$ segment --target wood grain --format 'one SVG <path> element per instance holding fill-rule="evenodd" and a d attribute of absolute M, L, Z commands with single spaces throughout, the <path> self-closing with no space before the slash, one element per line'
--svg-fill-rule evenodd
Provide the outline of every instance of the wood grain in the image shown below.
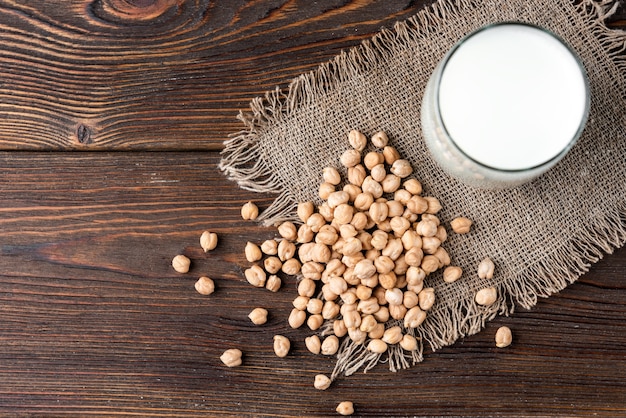
<path fill-rule="evenodd" d="M 240 109 L 246 109 L 251 99 L 311 69 L 397 20 L 409 17 L 427 2 L 395 1 L 236 1 L 222 2 L 155 0 L 54 0 L 43 2 L 0 2 L 0 80 L 0 109 L 4 116 L 0 121 L 0 149 L 217 149 L 229 135 L 242 129 L 235 117 Z"/>
<path fill-rule="evenodd" d="M 315 373 L 331 371 L 334 359 L 308 354 L 302 341 L 311 332 L 290 329 L 286 322 L 296 286 L 290 278 L 277 294 L 249 286 L 243 278 L 245 241 L 259 241 L 277 235 L 273 229 L 256 226 L 239 218 L 241 204 L 253 198 L 263 209 L 272 197 L 248 193 L 225 181 L 217 167 L 218 153 L 54 153 L 0 152 L 2 211 L 0 222 L 0 339 L 0 414 L 29 414 L 55 416 L 113 415 L 170 416 L 330 416 L 339 401 L 353 399 L 361 416 L 452 415 L 558 415 L 595 414 L 611 416 L 626 415 L 626 365 L 624 325 L 626 318 L 626 250 L 621 250 L 598 264 L 577 283 L 552 298 L 540 301 L 537 308 L 489 323 L 484 332 L 427 356 L 424 362 L 409 370 L 391 374 L 382 364 L 373 371 L 341 379 L 327 392 L 314 391 L 311 385 Z M 236 346 L 245 352 L 245 367 L 227 369 L 218 361 L 222 350 Z M 290 356 L 282 360 L 273 355 L 270 341 L 275 333 L 291 337 L 294 347 Z M 206 228 L 217 231 L 221 242 L 214 253 L 205 254 L 198 246 L 199 234 Z M 199 296 L 192 287 L 197 276 L 207 274 L 215 279 L 218 291 L 209 297 Z M 513 328 L 514 345 L 504 350 L 494 348 L 493 335 L 500 324 Z M 264 327 L 252 326 L 246 315 L 256 306 L 269 307 L 271 319 Z M 170 268 L 170 259 L 180 252 L 194 260 L 189 274 L 179 275 Z"/>
<path fill-rule="evenodd" d="M 325 393 L 311 389 L 315 373 L 331 371 L 335 359 L 308 354 L 303 342 L 309 331 L 290 329 L 286 323 L 296 283 L 288 277 L 278 294 L 250 287 L 243 278 L 245 241 L 257 242 L 276 235 L 275 230 L 240 220 L 239 207 L 251 199 L 266 208 L 273 196 L 248 193 L 225 179 L 217 167 L 222 140 L 241 128 L 234 116 L 254 97 L 289 80 L 426 6 L 431 0 L 327 0 L 314 2 L 294 0 L 213 1 L 203 0 L 0 0 L 0 416 L 332 416 L 339 401 L 354 400 L 358 416 L 568 416 L 579 415 L 626 416 L 626 337 L 623 331 L 626 318 L 626 249 L 621 249 L 592 267 L 578 282 L 529 310 L 487 324 L 485 331 L 435 353 L 427 352 L 425 361 L 406 371 L 391 374 L 383 364 L 368 373 L 340 379 Z M 231 370 L 220 364 L 219 355 L 232 346 L 245 352 L 245 366 Z M 274 333 L 291 337 L 294 349 L 285 360 L 272 355 L 271 340 Z M 501 324 L 513 328 L 513 346 L 503 350 L 494 348 L 493 335 Z M 205 228 L 218 232 L 221 244 L 208 255 L 199 248 L 199 235 Z M 216 279 L 217 292 L 207 298 L 192 288 L 197 277 L 206 274 Z M 170 269 L 171 258 L 181 252 L 193 259 L 191 272 L 182 276 Z M 253 326 L 246 316 L 257 305 L 270 308 L 270 321 L 262 327 Z M 623 4 L 611 19 L 611 27 L 626 29 L 626 8 Z"/>

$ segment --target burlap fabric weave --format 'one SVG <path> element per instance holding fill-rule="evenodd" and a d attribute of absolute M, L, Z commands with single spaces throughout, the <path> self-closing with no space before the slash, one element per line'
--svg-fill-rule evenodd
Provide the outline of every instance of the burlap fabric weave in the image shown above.
<path fill-rule="evenodd" d="M 369 136 L 382 129 L 387 132 L 393 145 L 414 165 L 414 176 L 422 182 L 426 194 L 438 197 L 444 206 L 439 218 L 446 222 L 461 214 L 473 219 L 475 227 L 470 235 L 451 234 L 445 245 L 456 265 L 471 273 L 486 255 L 496 262 L 496 277 L 486 281 L 470 273 L 454 284 L 443 283 L 439 272 L 426 278 L 426 285 L 434 287 L 438 300 L 424 323 L 413 332 L 434 350 L 480 330 L 495 315 L 512 313 L 516 304 L 530 309 L 540 297 L 547 297 L 575 281 L 590 265 L 626 242 L 626 32 L 607 30 L 603 20 L 617 9 L 617 1 L 521 0 L 441 0 L 408 20 L 323 64 L 315 71 L 296 78 L 285 90 L 277 89 L 251 102 L 251 112 L 240 115 L 246 129 L 225 143 L 221 168 L 244 189 L 279 193 L 274 203 L 261 216 L 266 224 L 294 218 L 297 201 L 318 200 L 317 194 L 324 166 L 340 167 L 339 156 L 348 147 L 347 132 L 357 128 Z M 429 76 L 447 51 L 462 37 L 484 25 L 503 21 L 521 21 L 545 27 L 564 39 L 581 57 L 591 84 L 591 115 L 581 138 L 568 155 L 550 172 L 523 186 L 507 190 L 478 190 L 448 177 L 430 157 L 422 138 L 420 123 L 420 103 Z M 346 340 L 341 348 L 334 376 L 370 367 L 382 358 Z M 391 370 L 405 368 L 422 359 L 422 351 L 409 354 L 393 348 L 387 353 Z M 500 298 L 490 307 L 480 307 L 472 300 L 476 290 L 495 285 Z"/>

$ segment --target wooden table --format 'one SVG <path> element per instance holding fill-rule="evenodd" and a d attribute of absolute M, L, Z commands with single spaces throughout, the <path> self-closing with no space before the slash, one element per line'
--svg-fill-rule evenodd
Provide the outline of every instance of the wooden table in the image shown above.
<path fill-rule="evenodd" d="M 0 415 L 249 416 L 332 416 L 338 402 L 352 399 L 360 416 L 451 415 L 626 415 L 626 249 L 610 254 L 573 285 L 529 311 L 519 309 L 513 317 L 496 319 L 481 333 L 427 356 L 424 362 L 409 370 L 391 374 L 385 365 L 339 380 L 325 393 L 312 388 L 314 374 L 330 372 L 335 360 L 309 354 L 304 346 L 305 329 L 291 330 L 286 322 L 295 290 L 291 279 L 275 294 L 250 287 L 242 277 L 244 243 L 274 237 L 275 231 L 240 219 L 240 206 L 251 198 L 265 208 L 273 198 L 241 190 L 217 169 L 223 140 L 242 127 L 235 116 L 255 96 L 298 75 L 423 8 L 429 1 L 376 0 L 333 1 L 35 0 L 0 2 Z M 223 349 L 238 346 L 245 352 L 245 366 L 229 370 L 218 361 Z M 284 360 L 272 355 L 272 336 L 281 333 L 293 339 L 293 352 Z M 507 350 L 494 348 L 493 333 L 502 324 L 513 328 L 515 341 Z M 220 245 L 207 255 L 199 247 L 199 235 L 205 228 L 219 233 Z M 194 282 L 200 274 L 215 278 L 217 291 L 207 298 L 194 291 Z M 194 261 L 189 275 L 176 274 L 169 265 L 173 255 L 185 253 Z M 253 326 L 246 316 L 256 306 L 269 307 L 271 318 L 265 326 Z M 615 28 L 626 28 L 626 7 L 621 7 L 608 23 Z"/>

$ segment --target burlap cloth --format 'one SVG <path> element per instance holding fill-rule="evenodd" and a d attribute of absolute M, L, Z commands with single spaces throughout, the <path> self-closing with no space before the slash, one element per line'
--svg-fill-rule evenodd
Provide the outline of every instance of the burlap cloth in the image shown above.
<path fill-rule="evenodd" d="M 470 273 L 452 285 L 443 282 L 439 272 L 428 277 L 426 286 L 434 286 L 438 300 L 426 320 L 414 333 L 434 350 L 481 330 L 486 322 L 499 314 L 512 314 L 515 304 L 530 309 L 540 297 L 547 297 L 569 285 L 605 255 L 626 241 L 626 55 L 626 33 L 607 29 L 603 20 L 617 9 L 617 1 L 521 0 L 442 0 L 389 30 L 384 30 L 360 46 L 346 52 L 312 72 L 294 79 L 287 89 L 271 91 L 251 103 L 251 112 L 239 115 L 246 128 L 226 143 L 220 168 L 244 189 L 279 194 L 271 207 L 264 211 L 261 219 L 267 224 L 295 218 L 296 201 L 319 200 L 317 194 L 324 166 L 340 167 L 339 156 L 348 147 L 347 132 L 357 128 L 369 136 L 382 129 L 387 132 L 393 145 L 413 164 L 415 175 L 424 185 L 425 194 L 439 198 L 444 207 L 439 216 L 445 222 L 462 215 L 474 220 L 474 230 L 468 235 L 451 234 L 445 244 L 455 264 L 472 273 L 486 255 L 496 263 L 496 276 L 491 280 L 482 280 Z M 511 190 L 475 190 L 449 177 L 432 160 L 423 141 L 420 124 L 420 103 L 428 78 L 441 58 L 460 38 L 482 26 L 499 21 L 521 21 L 545 27 L 563 38 L 581 57 L 591 84 L 591 113 L 583 135 L 568 155 L 552 170 L 532 182 Z M 345 340 L 338 357 L 334 376 L 372 367 L 378 361 L 388 361 L 391 369 L 405 368 L 422 359 L 422 350 L 409 355 L 394 347 L 383 359 Z M 500 299 L 490 307 L 480 307 L 472 300 L 476 290 L 495 285 Z"/>

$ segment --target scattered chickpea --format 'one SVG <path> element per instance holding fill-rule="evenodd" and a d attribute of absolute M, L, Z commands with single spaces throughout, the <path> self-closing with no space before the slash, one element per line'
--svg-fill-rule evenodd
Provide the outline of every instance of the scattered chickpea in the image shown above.
<path fill-rule="evenodd" d="M 209 295 L 213 293 L 215 289 L 214 281 L 208 277 L 203 276 L 199 278 L 196 282 L 194 286 L 197 292 L 203 295 Z"/>
<path fill-rule="evenodd" d="M 443 278 L 444 282 L 448 283 L 452 283 L 458 280 L 462 275 L 462 271 L 461 267 L 455 266 L 447 266 L 443 273 Z"/>
<path fill-rule="evenodd" d="M 322 343 L 321 346 L 321 353 L 324 355 L 332 355 L 336 354 L 339 348 L 339 342 L 338 337 L 334 335 L 329 335 L 331 336 L 326 337 Z"/>
<path fill-rule="evenodd" d="M 477 292 L 475 296 L 475 300 L 477 304 L 481 305 L 486 306 L 492 305 L 497 299 L 497 291 L 493 286 L 488 288 L 482 289 Z"/>
<path fill-rule="evenodd" d="M 478 269 L 478 274 L 479 278 L 484 279 L 489 279 L 493 278 L 495 267 L 495 266 L 492 260 L 488 258 L 484 258 L 479 264 Z"/>
<path fill-rule="evenodd" d="M 388 347 L 387 348 L 387 343 L 380 339 L 372 339 L 368 344 L 367 349 L 372 352 L 380 354 L 386 352 Z"/>
<path fill-rule="evenodd" d="M 228 349 L 220 356 L 220 360 L 228 367 L 234 367 L 242 365 L 242 352 L 238 349 Z"/>
<path fill-rule="evenodd" d="M 350 146 L 339 158 L 348 175 L 344 187 L 339 169 L 330 166 L 323 169 L 318 194 L 324 202 L 318 206 L 311 202 L 300 202 L 297 207 L 297 218 L 303 223 L 297 227 L 290 220 L 276 225 L 281 238 L 264 241 L 260 246 L 250 243 L 246 245 L 245 255 L 250 263 L 261 262 L 245 270 L 246 279 L 253 285 L 277 292 L 282 282 L 276 274 L 281 271 L 288 275 L 301 274 L 297 287 L 298 293 L 288 320 L 290 327 L 299 328 L 306 324 L 310 330 L 318 330 L 326 320 L 333 328 L 323 341 L 318 335 L 307 336 L 305 343 L 308 350 L 316 354 L 332 355 L 337 353 L 341 338 L 346 337 L 358 344 L 366 344 L 369 352 L 381 354 L 396 344 L 406 351 L 418 350 L 418 341 L 413 335 L 403 334 L 401 326 L 384 327 L 390 319 L 398 320 L 407 330 L 420 327 L 435 302 L 434 288 L 424 288 L 424 280 L 429 275 L 443 268 L 444 281 L 451 283 L 459 279 L 462 273 L 461 267 L 451 266 L 451 258 L 444 245 L 449 234 L 437 215 L 443 207 L 434 196 L 422 196 L 422 183 L 409 176 L 414 172 L 410 162 L 402 158 L 385 133 L 380 131 L 371 138 L 371 143 L 380 151 L 363 153 L 367 146 L 367 137 L 355 129 L 347 135 Z M 286 356 L 291 348 L 287 337 L 276 335 L 274 339 L 274 352 L 281 357 Z M 471 225 L 470 219 L 459 217 L 449 223 L 456 233 L 466 233 Z M 330 386 L 330 378 L 318 374 L 315 387 L 322 390 Z M 249 314 L 253 322 L 263 323 L 268 313 L 255 310 Z M 354 413 L 352 402 L 342 402 L 336 411 L 347 414 Z M 486 303 L 488 288 L 476 294 L 477 303 Z"/>
<path fill-rule="evenodd" d="M 275 354 L 279 357 L 286 357 L 290 349 L 291 344 L 288 338 L 281 335 L 274 335 L 274 341 L 273 346 Z"/>
<path fill-rule="evenodd" d="M 357 130 L 353 130 L 349 132 L 348 137 L 349 144 L 356 150 L 360 152 L 363 151 L 367 144 L 367 139 L 365 135 Z"/>
<path fill-rule="evenodd" d="M 319 374 L 315 376 L 314 385 L 314 387 L 319 390 L 325 390 L 329 388 L 331 384 L 331 380 L 328 376 L 321 374 Z"/>
<path fill-rule="evenodd" d="M 183 255 L 177 255 L 173 258 L 172 262 L 172 266 L 174 270 L 180 273 L 187 273 L 189 270 L 191 262 L 189 258 Z"/>
<path fill-rule="evenodd" d="M 216 248 L 218 241 L 218 237 L 216 233 L 213 233 L 209 231 L 204 231 L 201 235 L 200 240 L 200 244 L 204 251 L 204 252 L 208 252 Z"/>
<path fill-rule="evenodd" d="M 460 234 L 465 234 L 469 232 L 472 225 L 472 221 L 469 219 L 465 217 L 457 217 L 450 222 L 451 227 L 454 232 Z"/>
<path fill-rule="evenodd" d="M 512 333 L 509 327 L 503 326 L 497 330 L 495 336 L 495 340 L 497 348 L 504 348 L 510 345 L 512 341 Z"/>
<path fill-rule="evenodd" d="M 252 262 L 259 261 L 262 257 L 262 253 L 260 248 L 255 244 L 251 242 L 247 242 L 244 251 L 247 261 Z"/>
<path fill-rule="evenodd" d="M 266 280 L 266 272 L 262 268 L 257 265 L 255 265 L 243 271 L 247 281 L 252 285 L 256 287 L 264 287 Z"/>
<path fill-rule="evenodd" d="M 242 206 L 241 211 L 241 215 L 244 220 L 254 220 L 258 217 L 259 213 L 259 209 L 258 208 L 255 204 L 250 201 L 248 202 Z"/>
<path fill-rule="evenodd" d="M 321 350 L 321 341 L 318 335 L 311 335 L 313 336 L 306 337 L 305 340 L 305 344 L 307 348 L 311 353 L 316 354 L 320 354 Z"/>
<path fill-rule="evenodd" d="M 248 316 L 254 325 L 262 325 L 266 323 L 267 321 L 267 309 L 259 308 L 254 308 L 248 315 Z"/>
<path fill-rule="evenodd" d="M 352 402 L 348 401 L 343 401 L 337 406 L 336 411 L 341 415 L 347 416 L 350 415 L 354 414 L 354 407 Z"/>

